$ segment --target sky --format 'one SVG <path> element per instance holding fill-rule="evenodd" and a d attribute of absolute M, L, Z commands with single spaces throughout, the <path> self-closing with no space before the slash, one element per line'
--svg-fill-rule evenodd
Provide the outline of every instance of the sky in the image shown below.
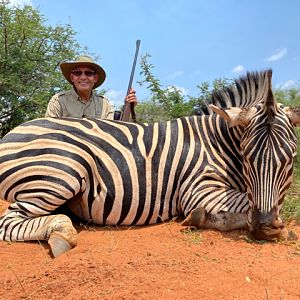
<path fill-rule="evenodd" d="M 51 26 L 70 24 L 76 34 L 75 38 L 82 47 L 87 47 L 89 52 L 102 58 L 96 61 L 105 69 L 107 76 L 102 88 L 107 90 L 107 96 L 117 108 L 124 102 L 128 85 L 136 47 L 136 40 L 141 40 L 139 54 L 133 84 L 140 102 L 148 100 L 150 94 L 145 86 L 141 87 L 137 82 L 143 79 L 139 63 L 141 56 L 147 54 L 152 56 L 147 60 L 155 67 L 151 70 L 163 87 L 174 86 L 182 90 L 185 95 L 199 96 L 197 85 L 220 78 L 237 79 L 248 71 L 259 71 L 271 68 L 273 72 L 273 88 L 287 88 L 300 85 L 300 0 L 208 0 L 87 0 L 83 1 L 73 0 L 11 0 L 11 3 L 17 5 L 28 4 L 39 10 Z"/>

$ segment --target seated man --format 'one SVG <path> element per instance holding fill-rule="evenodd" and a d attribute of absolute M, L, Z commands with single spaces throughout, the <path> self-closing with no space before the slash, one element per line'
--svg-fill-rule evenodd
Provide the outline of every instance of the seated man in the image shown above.
<path fill-rule="evenodd" d="M 73 87 L 71 90 L 63 91 L 54 95 L 49 101 L 45 117 L 62 117 L 85 118 L 114 119 L 114 109 L 108 100 L 108 99 L 95 93 L 94 89 L 100 86 L 104 81 L 106 77 L 106 73 L 100 65 L 96 64 L 92 58 L 85 55 L 85 56 L 77 56 L 74 62 L 65 62 L 60 64 L 61 71 L 66 79 L 71 83 Z M 126 102 L 137 104 L 137 99 L 135 95 L 135 91 L 132 88 L 126 98 Z"/>

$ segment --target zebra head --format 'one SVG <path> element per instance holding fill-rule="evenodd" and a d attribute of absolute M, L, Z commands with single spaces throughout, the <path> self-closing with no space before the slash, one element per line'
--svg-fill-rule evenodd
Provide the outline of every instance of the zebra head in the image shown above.
<path fill-rule="evenodd" d="M 240 107 L 234 107 L 220 108 L 212 104 L 210 108 L 219 115 L 227 122 L 229 127 L 238 126 L 241 128 L 240 144 L 240 151 L 243 168 L 243 174 L 249 201 L 248 224 L 250 231 L 256 239 L 271 240 L 287 236 L 284 228 L 284 224 L 280 217 L 280 211 L 283 203 L 284 197 L 292 181 L 294 160 L 297 152 L 297 137 L 294 131 L 295 126 L 300 125 L 300 108 L 290 108 L 276 102 L 273 96 L 271 85 L 271 80 L 272 72 L 269 70 L 261 73 L 249 74 L 242 81 L 236 82 L 236 88 L 235 93 L 231 94 L 231 102 L 232 104 L 233 94 L 237 95 L 236 103 L 240 103 Z M 222 95 L 223 98 L 226 99 L 226 95 Z"/>

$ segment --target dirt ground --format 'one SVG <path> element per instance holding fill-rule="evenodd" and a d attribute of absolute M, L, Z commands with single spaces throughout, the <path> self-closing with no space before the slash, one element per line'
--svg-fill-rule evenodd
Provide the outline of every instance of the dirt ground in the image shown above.
<path fill-rule="evenodd" d="M 0 242 L 0 299 L 198 299 L 300 299 L 300 241 L 277 243 L 255 243 L 249 239 L 246 231 L 239 231 L 224 233 L 208 230 L 193 231 L 181 226 L 178 222 L 172 221 L 167 223 L 144 227 L 125 228 L 86 226 L 79 223 L 75 225 L 78 231 L 78 244 L 75 248 L 55 259 L 51 257 L 47 244 L 35 242 L 29 243 L 12 243 Z M 300 237 L 300 225 L 289 224 L 287 228 Z M 6 203 L 0 200 L 0 214 L 7 207 Z"/>

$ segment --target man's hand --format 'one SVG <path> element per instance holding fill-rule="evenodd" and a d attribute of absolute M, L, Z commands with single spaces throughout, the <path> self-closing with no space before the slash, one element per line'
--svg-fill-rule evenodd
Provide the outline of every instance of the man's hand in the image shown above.
<path fill-rule="evenodd" d="M 135 105 L 136 105 L 138 101 L 136 95 L 135 96 L 136 92 L 134 89 L 130 89 L 129 94 L 126 96 L 125 101 L 126 99 L 126 103 L 133 103 L 135 107 Z"/>

